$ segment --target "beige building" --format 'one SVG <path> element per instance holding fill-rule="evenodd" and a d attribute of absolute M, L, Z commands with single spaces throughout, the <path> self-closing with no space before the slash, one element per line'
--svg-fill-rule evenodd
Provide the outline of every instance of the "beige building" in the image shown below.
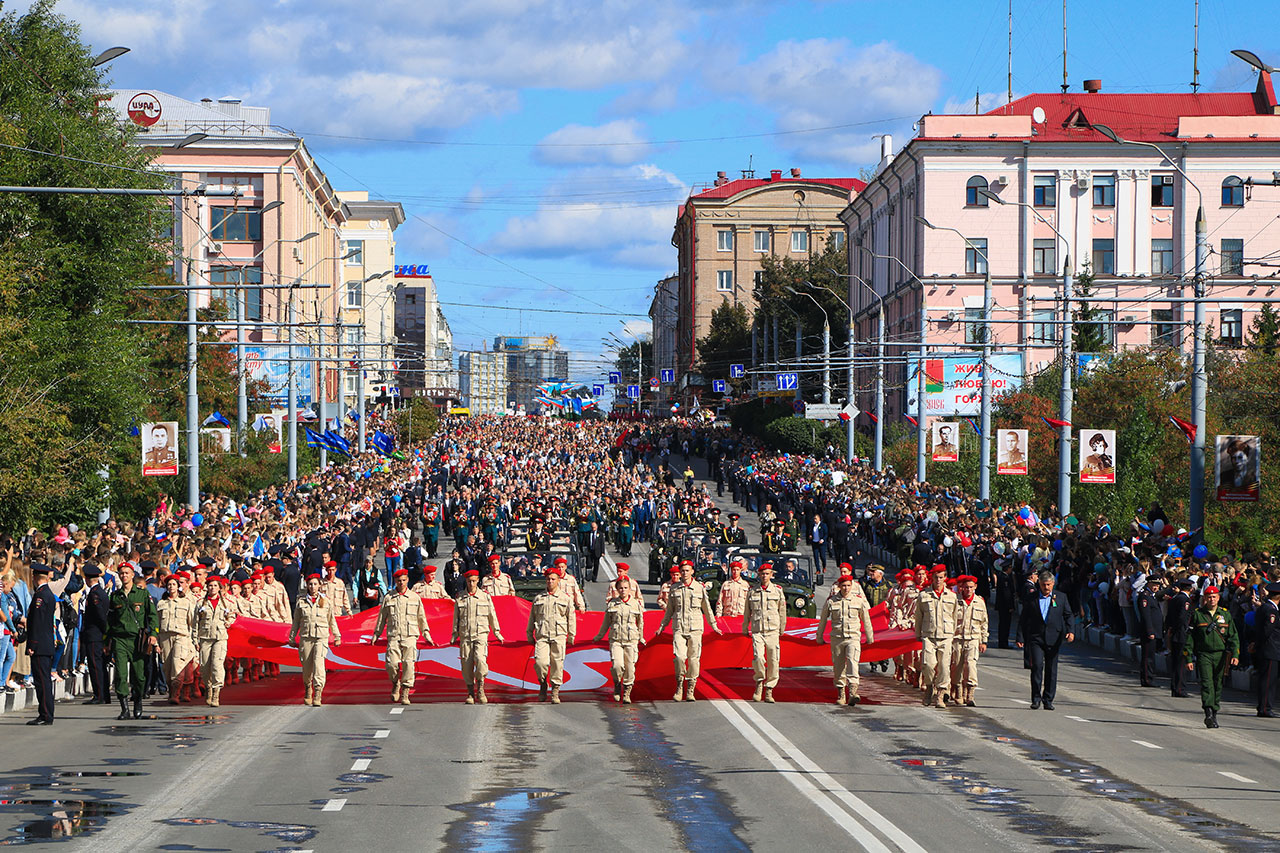
<path fill-rule="evenodd" d="M 367 191 L 337 193 L 349 214 L 339 231 L 342 255 L 353 254 L 342 261 L 342 286 L 340 296 L 342 316 L 343 355 L 348 364 L 357 361 L 363 365 L 363 391 L 367 399 L 377 396 L 376 387 L 389 384 L 394 385 L 396 282 L 395 230 L 405 221 L 401 203 L 369 199 Z M 347 370 L 342 388 L 343 402 L 354 407 L 359 381 L 356 371 Z"/>
<path fill-rule="evenodd" d="M 674 364 L 658 363 L 657 368 L 675 367 L 677 384 L 688 385 L 684 375 L 697 367 L 697 341 L 708 333 L 712 312 L 724 302 L 745 305 L 753 318 L 756 306 L 752 293 L 766 256 L 788 256 L 798 259 L 821 253 L 829 240 L 844 241 L 845 229 L 838 216 L 864 184 L 854 178 L 804 179 L 796 168 L 787 176 L 775 169 L 768 178 L 745 177 L 729 181 L 721 171 L 712 186 L 694 194 L 679 208 L 672 241 L 678 252 L 678 264 L 674 329 L 659 327 L 671 325 L 668 311 L 654 316 L 654 339 L 674 336 Z"/>
<path fill-rule="evenodd" d="M 507 354 L 503 352 L 484 352 L 468 351 L 459 354 L 459 379 L 461 388 L 462 404 L 474 414 L 505 414 L 507 410 Z"/>

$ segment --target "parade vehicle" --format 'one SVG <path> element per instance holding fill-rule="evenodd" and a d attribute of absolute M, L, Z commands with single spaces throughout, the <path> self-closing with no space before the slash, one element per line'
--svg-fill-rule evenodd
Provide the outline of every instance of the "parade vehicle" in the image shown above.
<path fill-rule="evenodd" d="M 817 616 L 817 595 L 811 558 L 798 552 L 785 552 L 781 554 L 761 554 L 758 548 L 747 546 L 709 546 L 705 549 L 713 560 L 695 566 L 695 578 L 708 585 L 708 594 L 713 604 L 718 597 L 721 584 L 727 579 L 728 562 L 736 558 L 745 563 L 742 577 L 753 585 L 760 583 L 758 571 L 761 564 L 768 562 L 773 564 L 775 570 L 773 582 L 783 590 L 786 599 L 788 616 L 813 618 Z M 725 548 L 725 558 L 721 561 L 718 551 Z"/>
<path fill-rule="evenodd" d="M 664 546 L 668 553 L 678 553 L 680 543 L 686 530 L 690 526 L 683 522 L 669 521 L 662 521 L 657 525 L 654 544 Z"/>
<path fill-rule="evenodd" d="M 716 544 L 716 538 L 713 533 L 703 526 L 691 526 L 686 529 L 681 536 L 677 550 L 680 559 L 695 559 L 698 553 L 698 549 L 703 546 Z"/>
<path fill-rule="evenodd" d="M 540 593 L 546 590 L 545 570 L 561 557 L 567 558 L 568 564 L 565 574 L 570 574 L 577 580 L 580 587 L 584 584 L 583 564 L 575 550 L 567 547 L 554 547 L 548 551 L 513 550 L 503 554 L 502 570 L 510 576 L 517 595 L 522 598 L 532 601 Z"/>

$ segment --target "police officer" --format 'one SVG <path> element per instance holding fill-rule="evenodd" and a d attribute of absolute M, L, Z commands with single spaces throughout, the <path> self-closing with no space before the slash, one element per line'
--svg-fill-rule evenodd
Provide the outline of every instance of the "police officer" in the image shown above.
<path fill-rule="evenodd" d="M 1164 580 L 1157 574 L 1151 574 L 1136 600 L 1140 646 L 1140 682 L 1142 687 L 1155 687 L 1155 660 L 1157 643 L 1164 635 L 1164 619 L 1158 595 Z"/>
<path fill-rule="evenodd" d="M 1206 586 L 1201 595 L 1201 605 L 1192 615 L 1190 631 L 1184 657 L 1187 668 L 1196 670 L 1201 686 L 1201 696 L 1206 728 L 1218 728 L 1217 713 L 1220 707 L 1221 692 L 1228 665 L 1233 666 L 1238 664 L 1239 644 L 1234 622 L 1229 613 L 1218 606 L 1220 598 L 1217 586 Z"/>
<path fill-rule="evenodd" d="M 110 704 L 110 690 L 105 643 L 106 638 L 109 595 L 101 582 L 102 570 L 97 564 L 89 563 L 83 567 L 83 573 L 89 584 L 81 626 L 81 640 L 84 645 L 93 697 L 82 704 Z"/>
<path fill-rule="evenodd" d="M 228 629 L 238 615 L 238 608 L 227 598 L 222 595 L 222 579 L 212 575 L 208 580 L 208 591 L 198 606 L 195 615 L 195 627 L 201 675 L 206 688 L 206 704 L 212 707 L 218 707 L 220 703 L 220 694 L 225 678 L 225 664 L 228 640 Z"/>
<path fill-rule="evenodd" d="M 1277 717 L 1271 707 L 1272 697 L 1280 668 L 1280 582 L 1267 584 L 1265 589 L 1267 597 L 1255 612 L 1255 630 L 1256 634 L 1255 649 L 1258 659 L 1258 692 L 1257 715 L 1261 717 Z"/>
<path fill-rule="evenodd" d="M 306 580 L 306 596 L 300 596 L 297 602 L 288 641 L 298 647 L 305 689 L 304 704 L 319 708 L 322 703 L 322 693 L 326 679 L 326 658 L 330 642 L 334 645 L 341 645 L 341 636 L 336 622 L 337 608 L 323 593 L 324 582 L 320 574 L 312 573 Z"/>
<path fill-rule="evenodd" d="M 730 576 L 721 586 L 717 600 L 715 609 L 717 617 L 736 619 L 742 617 L 745 613 L 748 595 L 751 591 L 751 585 L 741 576 L 746 563 L 739 559 L 734 559 L 730 564 Z"/>
<path fill-rule="evenodd" d="M 468 691 L 465 704 L 487 703 L 484 687 L 484 680 L 488 671 L 487 662 L 488 640 L 491 630 L 499 644 L 503 642 L 502 636 L 491 596 L 480 588 L 478 570 L 472 569 L 465 573 L 466 588 L 456 599 L 451 641 L 459 646 L 462 675 Z"/>
<path fill-rule="evenodd" d="M 118 720 L 130 719 L 129 701 L 132 700 L 132 719 L 142 718 L 142 702 L 146 679 L 145 662 L 147 655 L 158 647 L 157 636 L 158 619 L 155 605 L 146 587 L 146 578 L 135 572 L 132 564 L 125 562 L 118 567 L 122 586 L 110 595 L 107 636 L 112 641 L 115 670 L 115 689 L 122 709 Z"/>
<path fill-rule="evenodd" d="M 526 638 L 534 647 L 534 664 L 539 683 L 539 701 L 546 701 L 549 687 L 551 704 L 560 704 L 559 692 L 563 681 L 563 665 L 567 647 L 573 643 L 576 633 L 576 611 L 571 600 L 559 588 L 562 571 L 554 566 L 546 571 L 546 590 L 536 596 L 531 606 Z"/>
<path fill-rule="evenodd" d="M 743 631 L 751 636 L 753 652 L 753 672 L 756 686 L 753 695 L 753 701 L 774 702 L 773 691 L 779 680 L 780 635 L 786 625 L 786 602 L 785 595 L 779 586 L 772 584 L 773 570 L 772 563 L 763 563 L 759 570 L 760 585 L 748 592 L 743 619 Z"/>
<path fill-rule="evenodd" d="M 916 603 L 915 631 L 917 639 L 921 640 L 921 687 L 926 691 L 923 704 L 945 708 L 950 681 L 951 644 L 955 633 L 955 612 L 957 597 L 947 586 L 946 567 L 939 564 L 931 569 L 932 587 L 921 592 Z"/>
<path fill-rule="evenodd" d="M 633 595 L 631 586 L 621 574 L 613 585 L 613 596 L 608 602 L 600 629 L 592 642 L 600 642 L 608 632 L 612 674 L 614 700 L 629 704 L 635 675 L 635 666 L 640 645 L 645 645 L 643 623 L 643 603 L 638 595 Z"/>
<path fill-rule="evenodd" d="M 31 658 L 31 672 L 37 696 L 38 716 L 26 725 L 52 725 L 54 720 L 54 694 L 52 681 L 53 661 L 55 650 L 55 611 L 58 606 L 58 600 L 67 586 L 71 576 L 70 571 L 57 581 L 49 581 L 52 570 L 44 564 L 32 562 L 31 569 L 36 589 L 29 606 L 27 618 L 27 653 Z"/>
<path fill-rule="evenodd" d="M 386 669 L 392 684 L 392 701 L 407 705 L 411 704 L 410 697 L 414 684 L 418 637 L 424 637 L 428 645 L 434 645 L 420 597 L 408 588 L 408 570 L 399 568 L 393 575 L 395 589 L 384 598 L 379 608 L 372 639 L 376 642 L 385 629 L 387 636 Z"/>
<path fill-rule="evenodd" d="M 696 701 L 695 689 L 698 676 L 705 619 L 717 634 L 723 633 L 716 622 L 706 591 L 705 585 L 694 579 L 692 561 L 684 561 L 681 566 L 680 580 L 670 585 L 664 615 L 656 634 L 661 634 L 668 624 L 672 624 L 676 680 L 675 701 Z"/>
<path fill-rule="evenodd" d="M 1192 611 L 1190 592 L 1195 586 L 1194 580 L 1180 579 L 1175 585 L 1179 591 L 1168 602 L 1165 624 L 1165 643 L 1169 655 L 1171 678 L 1171 696 L 1184 699 L 1189 696 L 1185 688 L 1185 671 L 1180 664 L 1184 657 L 1184 651 L 1190 629 Z"/>
<path fill-rule="evenodd" d="M 837 690 L 836 705 L 856 704 L 859 700 L 859 682 L 858 667 L 860 659 L 861 632 L 865 632 L 868 644 L 874 641 L 873 627 L 865 597 L 853 595 L 854 580 L 851 574 L 845 573 L 837 579 L 837 594 L 827 599 L 823 606 L 817 627 L 816 640 L 820 645 L 826 642 L 825 634 L 827 623 L 831 622 L 831 639 L 834 683 Z"/>

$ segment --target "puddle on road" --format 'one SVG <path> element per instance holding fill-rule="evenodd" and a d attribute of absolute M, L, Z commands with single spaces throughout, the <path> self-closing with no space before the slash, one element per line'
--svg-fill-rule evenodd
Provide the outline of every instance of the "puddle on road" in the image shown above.
<path fill-rule="evenodd" d="M 633 706 L 628 708 L 609 708 L 607 715 L 613 742 L 623 749 L 637 776 L 644 779 L 646 788 L 667 819 L 674 824 L 685 848 L 692 850 L 747 851 L 748 847 L 741 839 L 742 822 L 715 789 L 701 767 L 680 757 L 672 744 L 656 726 L 657 716 L 647 709 Z"/>
<path fill-rule="evenodd" d="M 534 847 L 532 836 L 540 819 L 558 805 L 556 801 L 567 793 L 537 788 L 516 788 L 488 791 L 469 803 L 450 805 L 450 809 L 462 812 L 465 817 L 450 825 L 445 837 L 445 846 L 450 849 L 463 849 L 473 851 L 507 851 Z"/>
<path fill-rule="evenodd" d="M 0 774 L 0 823 L 4 823 L 0 846 L 12 846 L 86 835 L 101 830 L 111 818 L 124 814 L 136 805 L 123 801 L 121 794 L 99 788 L 95 780 L 118 777 L 147 775 L 136 771 L 106 770 L 69 770 L 51 767 L 28 767 Z"/>
<path fill-rule="evenodd" d="M 260 834 L 276 838 L 277 840 L 292 843 L 301 843 L 314 838 L 317 832 L 313 827 L 300 824 L 289 824 L 268 822 L 225 820 L 214 818 L 205 818 L 193 817 L 168 819 L 159 822 L 171 826 L 200 826 L 223 825 L 235 828 L 254 830 Z"/>

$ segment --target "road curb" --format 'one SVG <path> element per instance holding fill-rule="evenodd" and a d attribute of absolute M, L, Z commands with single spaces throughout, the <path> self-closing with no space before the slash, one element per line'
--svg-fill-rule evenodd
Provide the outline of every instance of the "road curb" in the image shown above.
<path fill-rule="evenodd" d="M 57 678 L 53 679 L 55 701 L 66 701 L 82 697 L 92 693 L 87 675 L 73 674 L 64 679 Z M 16 692 L 3 694 L 0 704 L 0 715 L 18 713 L 34 707 L 36 703 L 36 695 L 34 687 L 20 687 Z"/>

